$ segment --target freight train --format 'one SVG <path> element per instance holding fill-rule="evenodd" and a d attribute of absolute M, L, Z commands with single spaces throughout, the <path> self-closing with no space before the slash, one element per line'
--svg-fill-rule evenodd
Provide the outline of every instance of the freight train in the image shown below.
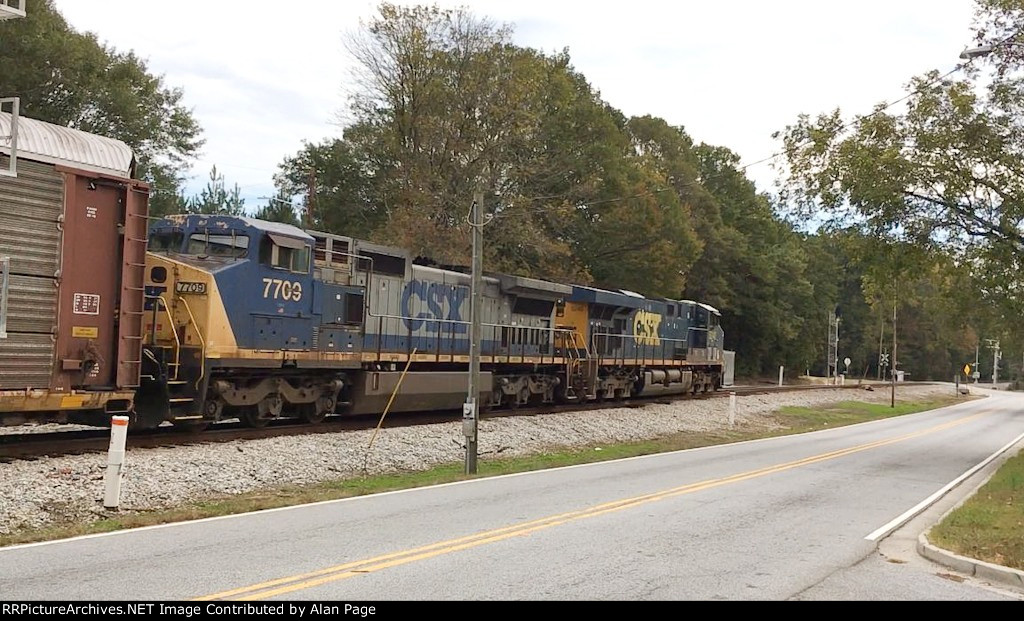
<path fill-rule="evenodd" d="M 20 223 L 20 232 L 50 228 L 49 260 L 35 288 L 18 288 L 15 278 L 33 244 L 4 243 L 6 231 L 0 231 L 0 258 L 11 252 L 11 290 L 12 325 L 22 341 L 0 341 L 0 365 L 30 354 L 30 336 L 52 337 L 51 350 L 36 353 L 40 367 L 35 375 L 0 373 L 0 414 L 5 422 L 43 418 L 102 423 L 113 413 L 128 412 L 137 428 L 153 427 L 165 422 L 196 429 L 224 419 L 238 419 L 258 428 L 281 416 L 316 423 L 333 414 L 381 413 L 400 383 L 391 411 L 458 409 L 468 387 L 470 276 L 464 272 L 418 264 L 406 251 L 347 237 L 243 217 L 216 215 L 178 215 L 151 222 L 146 243 L 145 186 L 131 179 L 130 162 L 122 159 L 117 175 L 73 162 L 18 164 L 24 170 L 46 167 L 54 189 L 47 218 Z M 723 337 L 718 310 L 695 301 L 646 298 L 636 293 L 496 274 L 483 277 L 481 364 L 479 403 L 486 407 L 520 407 L 532 403 L 571 402 L 714 390 L 723 382 Z M 54 287 L 52 312 L 28 327 L 36 290 Z M 10 204 L 11 183 L 0 177 L 0 204 L 5 218 L 25 218 L 23 209 Z M 78 160 L 88 160 L 95 152 L 83 149 Z"/>

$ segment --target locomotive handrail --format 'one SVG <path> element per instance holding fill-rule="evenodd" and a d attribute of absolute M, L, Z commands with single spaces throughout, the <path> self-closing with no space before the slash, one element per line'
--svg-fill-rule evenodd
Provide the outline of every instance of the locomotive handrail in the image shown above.
<path fill-rule="evenodd" d="M 669 359 L 665 354 L 666 344 L 681 343 L 687 345 L 687 352 L 691 350 L 696 351 L 708 349 L 715 349 L 721 351 L 721 348 L 703 347 L 689 347 L 689 341 L 685 339 L 662 338 L 658 337 L 659 342 L 658 345 L 637 344 L 636 351 L 633 357 L 634 364 L 638 364 L 643 357 L 640 353 L 649 347 L 656 348 L 660 348 L 660 352 L 655 349 L 650 350 L 651 354 L 660 353 L 663 362 Z M 596 339 L 599 337 L 606 337 L 624 339 L 635 339 L 639 337 L 634 334 L 596 333 L 592 333 L 591 337 L 596 349 Z M 610 357 L 615 361 L 621 360 L 624 364 L 627 358 L 623 355 L 614 355 Z M 705 360 L 701 360 L 698 362 L 714 362 L 718 360 L 709 358 Z M 598 359 L 603 358 L 603 353 L 599 352 Z M 701 330 L 701 328 L 695 328 L 691 327 L 690 330 Z"/>
<path fill-rule="evenodd" d="M 364 307 L 367 316 L 374 316 L 370 309 L 370 294 L 372 291 L 372 279 L 374 271 L 373 268 L 374 261 L 372 257 L 368 256 L 345 252 L 337 252 L 332 249 L 331 254 L 338 254 L 340 255 L 368 261 L 370 266 L 368 270 L 363 270 L 367 272 L 367 281 L 365 286 Z M 354 275 L 359 271 L 359 265 L 358 260 L 351 263 L 350 275 Z M 365 322 L 363 322 L 363 331 L 365 335 Z"/>
<path fill-rule="evenodd" d="M 428 317 L 415 317 L 400 315 L 381 314 L 379 315 L 375 314 L 370 316 L 388 319 L 394 319 L 414 321 L 424 321 L 440 323 L 450 323 L 460 325 L 470 325 L 471 321 L 447 319 Z M 495 327 L 520 328 L 530 330 L 541 330 L 545 331 L 570 333 L 575 334 L 575 330 L 568 329 L 537 326 L 528 326 L 508 324 L 500 324 L 485 322 L 480 323 L 485 327 Z"/>
<path fill-rule="evenodd" d="M 572 335 L 572 346 L 579 356 L 579 339 L 581 338 L 576 330 L 569 329 L 537 326 L 529 326 L 481 322 L 481 327 L 519 329 L 548 332 L 554 336 L 558 334 Z M 380 314 L 370 314 L 370 316 L 378 318 L 379 320 L 388 319 L 415 321 L 425 321 L 456 325 L 471 325 L 470 321 L 436 318 L 414 317 L 402 315 Z M 584 344 L 584 348 L 589 358 L 589 351 Z M 525 356 L 524 352 L 520 350 L 519 356 Z M 519 344 L 525 347 L 525 342 Z M 554 354 L 550 354 L 553 359 Z"/>
<path fill-rule="evenodd" d="M 167 315 L 170 323 L 170 328 L 175 340 L 175 351 L 174 376 L 170 379 L 177 380 L 180 367 L 180 354 L 181 344 L 174 323 L 174 319 L 165 300 L 162 295 L 158 296 L 159 304 L 163 309 Z"/>
<path fill-rule="evenodd" d="M 194 315 L 191 310 L 189 305 L 184 297 L 179 297 L 180 300 L 184 305 L 188 314 L 193 327 L 196 332 L 201 344 L 200 369 L 200 374 L 195 383 L 195 387 L 198 391 L 201 382 L 205 374 L 205 354 L 206 344 L 198 323 L 195 319 Z"/>
<path fill-rule="evenodd" d="M 470 321 L 425 317 L 414 317 L 401 315 L 379 314 L 374 314 L 373 317 L 388 319 L 393 319 L 415 321 L 424 321 L 440 323 L 448 323 L 458 325 L 471 325 Z M 554 333 L 559 333 L 576 334 L 576 331 L 568 329 L 537 326 L 528 326 L 508 324 L 499 324 L 486 322 L 482 322 L 481 326 L 486 327 L 505 328 L 548 331 Z"/>

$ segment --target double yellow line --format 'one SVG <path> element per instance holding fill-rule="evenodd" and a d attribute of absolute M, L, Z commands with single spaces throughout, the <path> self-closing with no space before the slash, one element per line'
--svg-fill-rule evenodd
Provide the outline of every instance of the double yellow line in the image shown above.
<path fill-rule="evenodd" d="M 265 599 L 357 576 L 526 535 L 560 525 L 640 506 L 652 502 L 744 481 L 896 443 L 959 426 L 987 414 L 992 410 L 986 410 L 973 415 L 907 434 L 728 476 L 689 484 L 657 492 L 596 505 L 585 509 L 559 514 L 411 549 L 342 564 L 307 573 L 286 577 L 200 597 L 196 601 L 223 599 L 252 600 Z"/>

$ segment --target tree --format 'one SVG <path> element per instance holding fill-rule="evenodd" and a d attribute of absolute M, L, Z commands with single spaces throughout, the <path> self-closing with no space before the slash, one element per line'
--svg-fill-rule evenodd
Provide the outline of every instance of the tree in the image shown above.
<path fill-rule="evenodd" d="M 372 165 L 367 155 L 347 140 L 335 139 L 318 144 L 306 143 L 296 155 L 285 158 L 275 179 L 279 196 L 301 196 L 300 203 L 305 212 L 311 177 L 315 179 L 314 208 L 311 213 L 311 227 L 319 230 L 361 238 L 373 238 L 387 221 L 386 201 Z"/>
<path fill-rule="evenodd" d="M 211 169 L 210 176 L 206 186 L 198 196 L 194 196 L 186 201 L 185 207 L 186 213 L 199 214 L 216 214 L 240 216 L 245 214 L 244 200 L 240 194 L 240 189 L 237 182 L 231 190 L 227 190 L 224 176 L 217 171 L 216 164 Z"/>
<path fill-rule="evenodd" d="M 349 46 L 361 69 L 343 138 L 306 146 L 298 154 L 285 160 L 275 181 L 282 191 L 306 195 L 311 173 L 316 179 L 314 222 L 319 228 L 398 245 L 443 264 L 469 264 L 470 236 L 466 218 L 475 190 L 484 189 L 487 214 L 485 261 L 488 270 L 634 289 L 651 294 L 676 295 L 699 248 L 685 207 L 667 186 L 665 177 L 632 152 L 623 115 L 606 104 L 570 63 L 567 52 L 550 55 L 511 44 L 510 30 L 460 10 L 419 7 L 404 8 L 385 3 Z"/>
<path fill-rule="evenodd" d="M 300 226 L 300 222 L 292 202 L 292 197 L 286 193 L 279 191 L 276 196 L 269 198 L 267 204 L 261 207 L 255 214 L 255 218 L 263 220 L 278 222 L 295 226 Z"/>
<path fill-rule="evenodd" d="M 973 80 L 953 80 L 931 72 L 912 81 L 906 114 L 892 114 L 881 104 L 873 114 L 858 119 L 849 127 L 841 121 L 839 110 L 812 120 L 805 115 L 782 136 L 792 175 L 789 180 L 790 196 L 806 208 L 816 210 L 819 206 L 847 221 L 859 220 L 864 230 L 896 240 L 942 245 L 957 252 L 980 248 L 1006 248 L 1016 253 L 1024 252 L 1024 117 L 1011 114 L 994 91 L 987 100 L 978 97 Z"/>
<path fill-rule="evenodd" d="M 50 0 L 26 0 L 27 18 L 0 22 L 0 95 L 20 97 L 22 112 L 25 116 L 122 140 L 132 148 L 138 161 L 137 175 L 151 182 L 154 190 L 149 205 L 154 216 L 179 211 L 183 174 L 202 145 L 201 130 L 191 111 L 183 105 L 183 90 L 165 85 L 163 77 L 151 74 L 145 61 L 131 52 L 122 52 L 99 42 L 94 34 L 79 32 L 69 26 Z"/>
<path fill-rule="evenodd" d="M 817 219 L 825 215 L 832 226 L 855 226 L 867 234 L 896 243 L 936 249 L 948 253 L 956 267 L 970 270 L 971 276 L 958 296 L 972 298 L 978 310 L 973 315 L 979 324 L 998 325 L 998 321 L 984 317 L 1019 317 L 1024 311 L 1024 147 L 1024 43 L 1024 3 L 1020 0 L 979 0 L 974 24 L 977 44 L 994 45 L 994 52 L 943 75 L 933 71 L 911 79 L 908 98 L 901 108 L 879 103 L 873 112 L 846 124 L 839 110 L 813 117 L 804 115 L 778 135 L 783 141 L 789 173 L 783 196 L 802 216 Z M 992 68 L 991 78 L 981 67 Z"/>

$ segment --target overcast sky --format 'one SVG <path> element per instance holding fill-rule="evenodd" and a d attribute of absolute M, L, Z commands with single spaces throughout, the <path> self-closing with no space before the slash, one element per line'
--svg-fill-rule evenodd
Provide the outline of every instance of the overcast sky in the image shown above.
<path fill-rule="evenodd" d="M 969 46 L 973 3 L 968 0 L 775 0 L 661 1 L 466 0 L 436 4 L 469 7 L 475 14 L 513 25 L 515 42 L 550 52 L 568 48 L 574 65 L 610 104 L 629 116 L 650 114 L 684 127 L 696 141 L 729 147 L 747 164 L 774 154 L 780 145 L 770 137 L 803 113 L 814 114 L 840 107 L 847 117 L 868 112 L 876 102 L 901 98 L 909 78 L 934 68 L 945 71 L 957 64 L 959 51 Z M 340 135 L 339 114 L 344 111 L 351 64 L 342 40 L 376 11 L 377 2 L 310 0 L 211 0 L 189 3 L 146 0 L 56 0 L 56 5 L 75 29 L 92 31 L 119 50 L 134 49 L 168 85 L 184 87 L 186 101 L 203 127 L 206 144 L 193 169 L 189 190 L 202 188 L 212 163 L 224 172 L 229 184 L 239 183 L 248 208 L 256 208 L 273 190 L 272 177 L 282 159 L 300 149 L 302 143 Z M 771 190 L 776 171 L 763 163 L 747 170 L 762 190 Z"/>

